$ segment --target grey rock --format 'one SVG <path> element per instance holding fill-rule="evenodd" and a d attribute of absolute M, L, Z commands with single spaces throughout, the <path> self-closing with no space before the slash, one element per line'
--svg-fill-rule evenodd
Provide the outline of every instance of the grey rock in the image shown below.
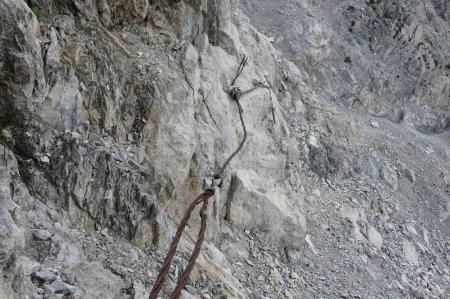
<path fill-rule="evenodd" d="M 72 15 L 58 15 L 54 17 L 54 22 L 55 28 L 57 28 L 63 31 L 67 34 L 71 35 L 75 33 L 75 21 Z"/>
<path fill-rule="evenodd" d="M 76 277 L 77 287 L 85 291 L 84 295 L 88 298 L 104 297 L 111 298 L 118 296 L 125 285 L 123 281 L 119 277 L 108 270 L 104 269 L 100 263 L 97 262 L 93 263 L 79 263 L 71 270 L 74 276 Z"/>
<path fill-rule="evenodd" d="M 149 295 L 147 284 L 155 277 L 185 209 L 201 191 L 202 180 L 213 175 L 244 138 L 236 103 L 227 94 L 242 55 L 249 57 L 248 64 L 234 84 L 246 92 L 241 99 L 249 139 L 224 172 L 223 185 L 209 201 L 206 238 L 191 277 L 188 299 L 208 293 L 210 298 L 266 298 L 365 297 L 376 298 L 443 297 L 448 283 L 448 256 L 445 246 L 450 205 L 448 200 L 449 156 L 449 123 L 448 32 L 449 8 L 444 0 L 353 1 L 256 0 L 238 1 L 153 1 L 143 0 L 101 1 L 1 0 L 0 5 L 0 133 L 0 298 L 35 298 L 38 286 L 47 298 L 62 298 L 64 293 L 41 281 L 54 279 L 49 273 L 40 275 L 43 279 L 29 277 L 44 265 L 62 271 L 56 280 L 76 298 L 118 298 Z M 195 210 L 179 246 L 178 271 L 182 270 L 192 249 L 200 220 Z M 30 235 L 30 228 L 42 228 L 38 238 Z M 301 278 L 295 280 L 293 273 L 301 273 Z M 173 280 L 165 291 L 173 290 Z"/>
<path fill-rule="evenodd" d="M 75 292 L 75 287 L 71 285 L 67 284 L 60 280 L 54 280 L 50 285 L 51 289 L 52 287 L 54 291 L 54 293 L 58 294 L 62 294 L 67 295 L 71 294 Z"/>
<path fill-rule="evenodd" d="M 148 298 L 150 293 L 150 291 L 147 291 L 145 287 L 141 281 L 136 281 L 134 282 L 133 283 L 133 293 L 134 299 L 141 299 Z"/>
<path fill-rule="evenodd" d="M 112 23 L 111 16 L 111 11 L 107 1 L 105 0 L 101 0 L 97 2 L 97 9 L 101 19 L 102 24 L 106 27 L 110 27 Z"/>
<path fill-rule="evenodd" d="M 290 275 L 292 279 L 296 280 L 300 278 L 296 272 L 291 272 Z"/>
<path fill-rule="evenodd" d="M 403 170 L 405 176 L 410 182 L 414 184 L 416 181 L 416 177 L 415 172 L 411 169 L 407 168 Z"/>
<path fill-rule="evenodd" d="M 284 293 L 285 298 L 289 299 L 293 299 L 294 298 L 288 290 L 285 290 Z"/>
<path fill-rule="evenodd" d="M 43 155 L 43 156 L 38 157 L 38 159 L 41 163 L 45 163 L 46 164 L 50 163 L 50 159 L 47 155 Z"/>
<path fill-rule="evenodd" d="M 380 128 L 380 126 L 378 122 L 373 120 L 371 122 L 370 120 L 370 125 L 374 128 Z"/>
<path fill-rule="evenodd" d="M 276 243 L 280 242 L 288 247 L 293 247 L 298 246 L 303 243 L 306 233 L 306 223 L 303 215 L 296 213 L 292 213 L 293 207 L 288 206 L 292 204 L 287 196 L 280 191 L 278 192 L 264 187 L 264 181 L 260 178 L 256 172 L 250 171 L 240 170 L 234 175 L 231 187 L 233 191 L 228 203 L 227 210 L 227 217 L 236 225 L 244 229 L 262 229 L 268 231 L 267 238 L 272 242 Z M 267 190 L 267 193 L 263 193 L 259 190 Z"/>
<path fill-rule="evenodd" d="M 284 281 L 282 276 L 279 271 L 275 268 L 274 267 L 271 271 L 271 278 L 274 283 L 280 285 L 284 285 Z"/>
<path fill-rule="evenodd" d="M 52 234 L 49 231 L 41 229 L 35 229 L 31 231 L 33 232 L 32 233 L 33 237 L 39 240 L 43 241 L 47 241 L 51 239 L 52 238 Z"/>
<path fill-rule="evenodd" d="M 419 258 L 416 250 L 414 244 L 406 240 L 403 240 L 403 251 L 404 257 L 408 263 L 409 263 L 414 266 L 418 266 L 419 264 Z"/>
<path fill-rule="evenodd" d="M 203 50 L 207 49 L 209 45 L 209 41 L 208 36 L 206 33 L 200 33 L 195 39 L 194 43 L 195 47 L 199 49 L 199 50 Z"/>
<path fill-rule="evenodd" d="M 0 15 L 6 27 L 2 34 L 4 38 L 1 45 L 2 49 L 8 49 L 8 51 L 2 51 L 0 58 L 2 69 L 9 68 L 11 72 L 2 71 L 0 77 L 0 81 L 9 82 L 2 87 L 3 100 L 0 104 L 0 110 L 4 116 L 4 112 L 11 110 L 4 105 L 17 105 L 26 109 L 27 105 L 27 101 L 39 103 L 42 99 L 45 86 L 43 70 L 43 65 L 39 43 L 36 34 L 38 30 L 38 22 L 27 6 L 24 1 L 9 1 L 3 1 L 0 5 Z M 17 37 L 17 41 L 11 37 L 13 36 Z M 11 64 L 4 64 L 9 60 Z M 27 113 L 25 110 L 21 112 Z"/>
<path fill-rule="evenodd" d="M 48 295 L 51 294 L 55 294 L 55 290 L 52 286 L 48 284 L 44 284 L 44 294 Z"/>
<path fill-rule="evenodd" d="M 57 271 L 53 269 L 47 268 L 43 268 L 38 271 L 32 273 L 32 276 L 42 281 L 50 283 L 57 279 L 58 275 Z"/>
<path fill-rule="evenodd" d="M 60 49 L 58 39 L 55 28 L 51 28 L 50 31 L 50 43 L 46 56 L 46 66 L 48 66 L 52 71 L 60 66 Z"/>
<path fill-rule="evenodd" d="M 369 241 L 373 246 L 379 250 L 381 250 L 383 243 L 383 238 L 379 232 L 372 226 L 369 226 L 367 232 L 368 239 Z"/>
<path fill-rule="evenodd" d="M 380 172 L 380 176 L 386 184 L 390 186 L 393 190 L 398 190 L 398 177 L 397 173 L 391 166 L 385 165 L 381 168 Z"/>

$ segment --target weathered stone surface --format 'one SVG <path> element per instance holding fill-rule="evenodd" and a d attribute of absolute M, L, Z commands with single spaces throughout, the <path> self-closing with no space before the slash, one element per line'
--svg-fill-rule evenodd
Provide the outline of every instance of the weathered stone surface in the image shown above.
<path fill-rule="evenodd" d="M 403 250 L 404 258 L 405 258 L 407 262 L 414 266 L 418 266 L 419 264 L 419 260 L 417 252 L 414 245 L 410 242 L 406 240 L 403 240 Z"/>
<path fill-rule="evenodd" d="M 297 246 L 303 243 L 306 232 L 306 222 L 303 215 L 297 213 L 293 213 L 294 209 L 287 195 L 282 193 L 281 189 L 277 190 L 276 186 L 269 189 L 264 181 L 259 177 L 257 173 L 252 171 L 238 170 L 233 177 L 231 185 L 231 192 L 229 195 L 227 206 L 227 219 L 243 229 L 253 229 L 262 230 L 267 232 L 267 237 L 271 242 L 280 243 L 288 247 Z"/>
<path fill-rule="evenodd" d="M 19 173 L 17 162 L 14 155 L 11 151 L 0 144 L 1 161 L 0 164 L 0 262 L 3 266 L 1 269 L 0 283 L 1 295 L 6 298 L 19 298 L 18 294 L 25 293 L 31 293 L 33 288 L 28 276 L 33 272 L 38 263 L 31 265 L 27 262 L 30 267 L 28 274 L 19 255 L 26 246 L 26 240 L 24 230 L 21 224 L 21 205 L 30 201 L 30 197 L 26 188 L 22 182 L 13 180 Z"/>
<path fill-rule="evenodd" d="M 49 285 L 53 288 L 53 292 L 57 294 L 69 295 L 75 292 L 75 288 L 72 286 L 63 282 L 60 280 L 55 280 Z"/>
<path fill-rule="evenodd" d="M 54 269 L 44 268 L 32 273 L 32 276 L 43 281 L 50 283 L 57 279 L 57 273 Z"/>
<path fill-rule="evenodd" d="M 46 241 L 50 240 L 52 236 L 51 233 L 46 230 L 39 229 L 36 229 L 32 230 L 33 237 L 42 241 Z"/>
<path fill-rule="evenodd" d="M 45 89 L 45 84 L 43 70 L 43 62 L 41 54 L 41 50 L 38 39 L 39 32 L 38 23 L 34 15 L 27 6 L 24 1 L 11 1 L 9 0 L 0 2 L 0 17 L 4 25 L 1 29 L 0 33 L 2 37 L 1 42 L 0 60 L 1 64 L 0 81 L 4 83 L 0 87 L 0 92 L 2 96 L 2 100 L 0 103 L 0 113 L 1 117 L 13 112 L 12 109 L 16 109 L 15 113 L 28 115 L 33 103 L 40 103 L 43 99 L 43 93 Z"/>
<path fill-rule="evenodd" d="M 376 121 L 372 120 L 370 123 L 370 125 L 374 128 L 380 128 L 379 123 Z"/>
<path fill-rule="evenodd" d="M 447 243 L 449 211 L 449 126 L 448 29 L 449 8 L 444 1 L 324 1 L 284 0 L 212 1 L 200 0 L 154 1 L 143 0 L 99 1 L 1 0 L 0 5 L 0 262 L 0 289 L 6 298 L 59 298 L 65 293 L 75 298 L 123 298 L 148 296 L 180 218 L 194 197 L 201 192 L 203 178 L 212 176 L 244 138 L 236 105 L 227 93 L 244 54 L 250 61 L 235 83 L 245 93 L 241 99 L 249 139 L 226 170 L 222 188 L 209 200 L 207 237 L 184 296 L 198 298 L 300 298 L 369 297 L 377 298 L 440 297 L 448 291 Z M 167 297 L 191 253 L 199 225 L 198 210 L 194 210 L 162 297 Z"/>
<path fill-rule="evenodd" d="M 71 270 L 76 279 L 77 286 L 85 291 L 84 296 L 88 298 L 104 297 L 113 298 L 117 297 L 121 294 L 121 290 L 124 286 L 124 282 L 116 275 L 105 269 L 98 263 L 82 263 L 77 265 L 73 268 Z"/>
<path fill-rule="evenodd" d="M 369 226 L 367 232 L 367 236 L 369 241 L 373 246 L 379 250 L 381 250 L 383 243 L 383 238 L 381 234 L 372 226 Z"/>
<path fill-rule="evenodd" d="M 209 44 L 209 39 L 207 34 L 205 33 L 201 33 L 195 38 L 194 45 L 200 50 L 204 50 L 208 48 Z"/>
<path fill-rule="evenodd" d="M 397 190 L 398 188 L 398 176 L 396 170 L 395 170 L 391 167 L 392 166 L 386 165 L 382 167 L 380 171 L 380 176 L 388 186 L 390 186 L 392 189 Z"/>

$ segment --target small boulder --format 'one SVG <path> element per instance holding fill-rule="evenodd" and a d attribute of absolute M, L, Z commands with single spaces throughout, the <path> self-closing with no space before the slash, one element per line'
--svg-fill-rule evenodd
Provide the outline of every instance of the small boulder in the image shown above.
<path fill-rule="evenodd" d="M 380 176 L 383 181 L 394 190 L 397 191 L 398 189 L 398 179 L 397 172 L 391 167 L 387 165 L 383 166 L 380 172 Z"/>
<path fill-rule="evenodd" d="M 206 49 L 209 45 L 209 41 L 208 36 L 206 33 L 201 33 L 195 38 L 194 45 L 197 49 L 202 50 Z"/>
<path fill-rule="evenodd" d="M 40 229 L 33 229 L 32 232 L 33 237 L 36 239 L 43 241 L 47 241 L 51 239 L 52 235 L 51 233 L 46 230 Z"/>
<path fill-rule="evenodd" d="M 383 238 L 379 232 L 372 226 L 370 226 L 368 227 L 367 236 L 369 241 L 373 246 L 379 250 L 381 250 L 383 243 Z"/>
<path fill-rule="evenodd" d="M 259 176 L 256 172 L 249 170 L 238 170 L 232 179 L 231 186 L 232 193 L 227 204 L 227 210 L 226 217 L 237 226 L 244 230 L 261 230 L 265 232 L 265 237 L 269 242 L 277 244 L 281 243 L 290 248 L 296 248 L 305 242 L 306 228 L 306 219 L 301 209 L 297 207 L 291 198 L 275 186 L 266 184 Z"/>
<path fill-rule="evenodd" d="M 75 287 L 71 285 L 67 284 L 60 280 L 55 280 L 49 285 L 55 290 L 53 291 L 57 294 L 62 294 L 67 295 L 71 294 L 75 292 Z"/>
<path fill-rule="evenodd" d="M 404 256 L 408 263 L 414 266 L 418 266 L 419 264 L 419 260 L 417 252 L 414 245 L 410 242 L 405 240 L 403 242 L 403 250 Z"/>
<path fill-rule="evenodd" d="M 287 289 L 286 291 L 285 289 L 284 294 L 285 298 L 289 299 L 293 299 L 294 298 Z"/>
<path fill-rule="evenodd" d="M 408 180 L 409 181 L 413 184 L 414 184 L 416 180 L 416 177 L 415 173 L 412 169 L 406 168 L 403 171 L 403 172 L 405 176 Z"/>
<path fill-rule="evenodd" d="M 279 271 L 275 268 L 273 268 L 271 272 L 271 278 L 274 284 L 280 285 L 284 285 L 284 281 L 282 276 Z"/>
<path fill-rule="evenodd" d="M 291 272 L 290 275 L 291 278 L 295 280 L 298 280 L 300 278 L 296 272 Z"/>
<path fill-rule="evenodd" d="M 46 282 L 50 283 L 57 279 L 58 275 L 57 271 L 53 269 L 49 268 L 43 268 L 40 270 L 32 273 L 32 277 L 36 278 L 44 282 Z"/>
<path fill-rule="evenodd" d="M 370 120 L 370 125 L 374 128 L 378 128 L 376 129 L 380 128 L 380 126 L 378 122 L 373 120 L 371 122 Z"/>

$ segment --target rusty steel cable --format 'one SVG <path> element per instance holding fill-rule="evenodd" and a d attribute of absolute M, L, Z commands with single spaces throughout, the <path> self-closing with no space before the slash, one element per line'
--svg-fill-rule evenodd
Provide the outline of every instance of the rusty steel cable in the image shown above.
<path fill-rule="evenodd" d="M 244 55 L 240 63 L 236 74 L 233 80 L 232 81 L 231 86 L 235 86 L 234 85 L 236 81 L 243 71 L 248 62 L 248 58 Z"/>
<path fill-rule="evenodd" d="M 164 261 L 149 297 L 149 299 L 156 299 L 164 283 L 166 274 L 169 271 L 172 260 L 176 252 L 177 247 L 180 240 L 183 232 L 193 211 L 197 205 L 208 200 L 215 193 L 213 189 L 209 189 L 211 190 L 207 190 L 196 198 L 191 204 L 186 211 L 180 223 L 174 238 L 172 241 L 169 251 Z M 189 276 L 190 273 L 185 272 L 182 274 Z M 195 244 L 201 246 L 201 243 L 197 244 L 198 242 Z"/>
<path fill-rule="evenodd" d="M 149 299 L 156 299 L 163 286 L 164 282 L 177 248 L 179 241 L 192 213 L 196 206 L 202 203 L 202 207 L 200 211 L 201 223 L 197 239 L 193 251 L 186 267 L 181 275 L 173 292 L 170 297 L 170 299 L 178 299 L 180 296 L 183 289 L 187 283 L 196 261 L 200 253 L 202 244 L 204 240 L 206 229 L 208 215 L 207 214 L 208 201 L 215 193 L 215 189 L 210 188 L 196 198 L 191 204 L 185 212 L 184 216 L 178 227 L 177 231 L 169 249 L 168 253 L 164 261 L 149 297 Z M 232 82 L 232 89 L 228 92 L 235 102 L 238 108 L 239 115 L 244 134 L 243 138 L 238 147 L 225 162 L 214 177 L 215 178 L 222 178 L 225 170 L 231 161 L 238 153 L 242 149 L 244 144 L 247 139 L 247 131 L 243 116 L 243 110 L 239 100 L 240 96 L 254 90 L 256 87 L 251 90 L 242 93 L 238 87 L 233 87 L 236 81 L 243 71 L 249 59 L 244 55 L 240 63 L 236 74 Z M 217 186 L 221 187 L 221 183 Z"/>
<path fill-rule="evenodd" d="M 194 249 L 192 253 L 188 263 L 179 280 L 176 287 L 171 296 L 170 299 L 178 299 L 180 295 L 182 290 L 185 286 L 188 281 L 189 276 L 193 269 L 196 261 L 199 255 L 201 250 L 201 246 L 204 240 L 208 215 L 207 213 L 208 201 L 210 197 L 214 195 L 214 191 L 211 189 L 211 193 L 205 196 L 201 210 L 200 209 L 201 224 L 196 243 L 195 244 Z"/>
<path fill-rule="evenodd" d="M 223 177 L 225 170 L 231 161 L 242 149 L 247 139 L 248 134 L 244 120 L 243 115 L 243 109 L 239 100 L 242 96 L 247 94 L 259 88 L 265 88 L 270 89 L 262 82 L 257 82 L 253 83 L 253 87 L 246 91 L 242 92 L 240 88 L 233 86 L 235 82 L 241 74 L 248 62 L 248 58 L 244 55 L 239 65 L 236 75 L 231 84 L 232 88 L 228 93 L 233 99 L 236 103 L 238 109 L 240 120 L 244 135 L 242 140 L 237 148 L 230 156 L 225 162 L 218 172 L 218 177 Z"/>
<path fill-rule="evenodd" d="M 226 161 L 219 171 L 219 175 L 222 176 L 225 170 L 231 161 L 238 153 L 243 147 L 244 144 L 247 138 L 247 131 L 244 120 L 242 107 L 239 101 L 239 97 L 234 98 L 234 99 L 238 107 L 238 108 L 240 119 L 244 134 L 243 138 L 238 147 L 230 156 Z"/>

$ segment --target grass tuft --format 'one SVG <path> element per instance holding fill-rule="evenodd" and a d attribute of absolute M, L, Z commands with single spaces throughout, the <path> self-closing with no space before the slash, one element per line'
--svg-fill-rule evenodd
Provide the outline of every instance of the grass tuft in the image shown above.
<path fill-rule="evenodd" d="M 7 146 L 7 142 L 5 137 L 1 131 L 0 132 L 0 144 L 6 147 Z"/>
<path fill-rule="evenodd" d="M 33 4 L 30 8 L 36 17 L 39 23 L 42 19 L 43 15 L 42 13 L 37 6 Z"/>

